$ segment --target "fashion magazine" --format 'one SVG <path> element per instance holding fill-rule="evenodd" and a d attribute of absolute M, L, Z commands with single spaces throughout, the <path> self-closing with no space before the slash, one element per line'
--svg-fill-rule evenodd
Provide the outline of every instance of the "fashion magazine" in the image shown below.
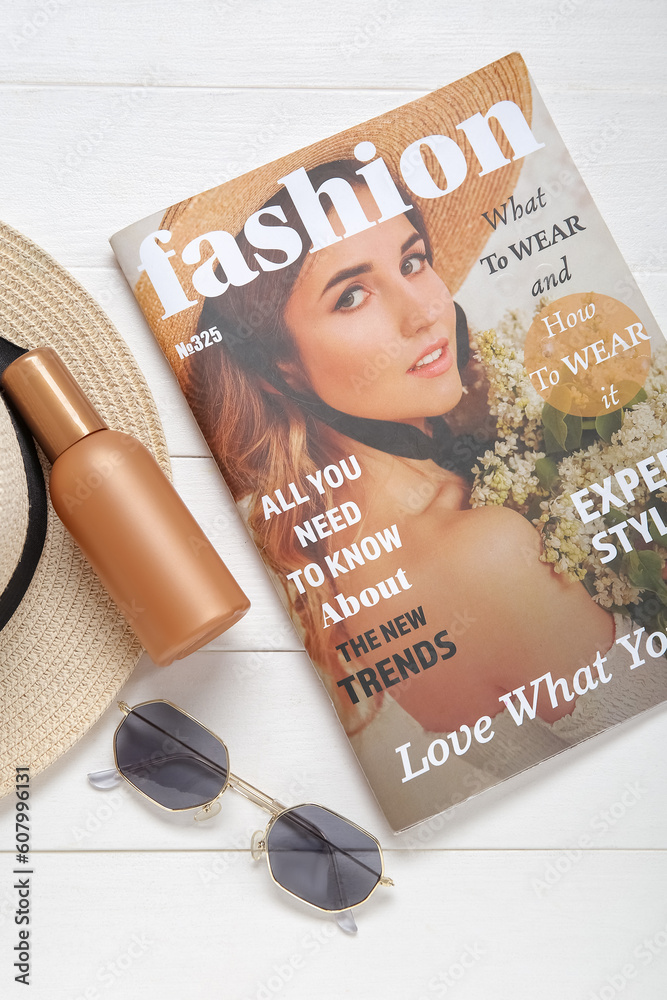
<path fill-rule="evenodd" d="M 518 54 L 512 54 L 443 89 L 152 215 L 113 236 L 111 244 L 156 338 L 169 362 L 392 829 L 402 830 L 667 699 L 667 349 L 662 337 Z"/>

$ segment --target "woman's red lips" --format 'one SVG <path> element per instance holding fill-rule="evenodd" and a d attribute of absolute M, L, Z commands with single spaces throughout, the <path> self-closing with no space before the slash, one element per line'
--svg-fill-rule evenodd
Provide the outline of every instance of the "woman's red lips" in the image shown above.
<path fill-rule="evenodd" d="M 408 373 L 428 377 L 441 374 L 449 369 L 453 361 L 452 355 L 448 348 L 449 342 L 448 338 L 444 338 L 425 349 L 416 360 L 412 367 L 408 369 Z"/>

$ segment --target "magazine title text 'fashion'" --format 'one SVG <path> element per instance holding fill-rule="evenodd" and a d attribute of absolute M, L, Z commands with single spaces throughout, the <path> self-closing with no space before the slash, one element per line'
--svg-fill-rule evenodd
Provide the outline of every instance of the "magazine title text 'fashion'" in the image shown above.
<path fill-rule="evenodd" d="M 332 177 L 315 189 L 302 166 L 278 179 L 277 183 L 285 186 L 311 242 L 309 252 L 313 253 L 408 211 L 413 205 L 406 204 L 382 158 L 376 156 L 376 148 L 371 141 L 361 141 L 354 147 L 354 157 L 363 165 L 356 172 L 365 182 L 380 212 L 377 222 L 368 219 L 352 185 L 342 178 Z M 207 298 L 220 296 L 231 286 L 243 286 L 256 279 L 262 271 L 281 270 L 298 259 L 303 250 L 303 243 L 298 231 L 286 225 L 286 215 L 282 207 L 268 205 L 249 216 L 242 231 L 254 252 L 257 270 L 249 266 L 232 234 L 221 230 L 207 232 L 189 241 L 181 251 L 182 263 L 195 267 L 191 280 L 193 290 Z M 431 200 L 443 197 L 460 187 L 467 175 L 468 166 L 465 154 L 457 142 L 449 136 L 435 134 L 420 138 L 409 144 L 400 157 L 400 173 L 407 188 L 419 198 Z M 515 161 L 544 147 L 545 143 L 538 142 L 518 105 L 505 99 L 496 103 L 483 115 L 478 112 L 458 125 L 455 130 L 464 134 L 481 167 L 479 176 L 487 175 L 509 164 L 490 127 L 490 120 L 495 119 L 511 146 Z M 141 241 L 139 271 L 146 273 L 164 308 L 163 320 L 199 304 L 182 286 L 170 262 L 177 250 L 162 248 L 172 240 L 170 230 L 159 229 Z M 423 146 L 430 150 L 444 174 L 446 182 L 444 188 L 434 178 L 423 156 Z M 343 226 L 344 236 L 336 235 L 321 199 L 327 195 Z M 279 263 L 262 255 L 261 250 L 281 253 L 285 259 Z M 272 217 L 274 223 L 266 226 L 262 220 L 264 216 Z M 214 252 L 204 259 L 206 244 Z"/>

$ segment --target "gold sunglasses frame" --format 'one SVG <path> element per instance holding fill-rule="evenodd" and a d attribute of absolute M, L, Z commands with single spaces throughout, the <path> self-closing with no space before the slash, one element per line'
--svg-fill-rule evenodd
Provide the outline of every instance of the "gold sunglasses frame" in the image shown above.
<path fill-rule="evenodd" d="M 264 832 L 256 831 L 251 840 L 251 857 L 259 861 L 263 853 L 266 857 L 268 871 L 272 880 L 280 889 L 309 906 L 322 912 L 336 914 L 355 909 L 367 902 L 379 886 L 394 886 L 393 880 L 385 875 L 384 854 L 381 846 L 376 837 L 352 821 L 327 807 L 311 802 L 306 802 L 293 806 L 285 806 L 231 772 L 229 765 L 229 752 L 227 746 L 220 736 L 207 727 L 198 719 L 168 699 L 150 699 L 130 707 L 123 700 L 117 703 L 123 717 L 113 733 L 113 751 L 115 768 L 122 778 L 137 792 L 153 804 L 168 812 L 188 812 L 195 809 L 194 821 L 206 820 L 218 814 L 222 808 L 220 800 L 227 789 L 231 786 L 247 799 L 272 814 Z M 305 806 L 316 806 L 341 820 L 371 839 L 378 848 L 381 865 L 380 877 L 366 897 L 357 903 L 337 909 L 327 909 L 302 898 L 280 883 L 273 874 L 267 843 L 272 827 L 284 815 Z M 130 713 L 147 705 L 157 703 L 168 705 L 192 721 L 221 744 L 227 756 L 227 778 L 220 792 L 212 799 L 200 805 L 177 808 L 165 806 L 147 794 L 130 780 L 119 767 L 116 749 L 116 737 Z"/>

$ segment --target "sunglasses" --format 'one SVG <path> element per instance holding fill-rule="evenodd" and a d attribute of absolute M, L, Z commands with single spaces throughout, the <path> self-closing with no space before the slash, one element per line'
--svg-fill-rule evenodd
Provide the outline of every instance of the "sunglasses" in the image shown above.
<path fill-rule="evenodd" d="M 90 773 L 87 778 L 94 787 L 108 789 L 124 779 L 143 795 L 169 811 L 197 810 L 194 820 L 205 820 L 221 811 L 220 798 L 229 786 L 272 814 L 265 831 L 253 834 L 251 846 L 252 857 L 258 861 L 265 853 L 272 880 L 288 893 L 323 911 L 333 913 L 343 929 L 353 933 L 357 930 L 351 910 L 366 901 L 379 885 L 392 886 L 392 880 L 385 876 L 382 850 L 375 837 L 333 811 L 313 803 L 288 808 L 230 772 L 228 749 L 220 738 L 187 713 L 166 700 L 151 700 L 130 708 L 125 702 L 117 703 L 124 715 L 113 736 L 115 769 Z"/>

